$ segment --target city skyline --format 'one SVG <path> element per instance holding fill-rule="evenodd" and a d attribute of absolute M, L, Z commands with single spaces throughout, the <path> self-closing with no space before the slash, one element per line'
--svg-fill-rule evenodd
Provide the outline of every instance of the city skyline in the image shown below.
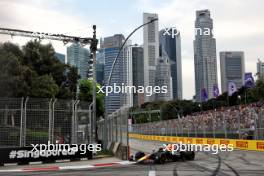
<path fill-rule="evenodd" d="M 138 0 L 133 3 L 129 2 L 118 1 L 110 3 L 106 1 L 96 2 L 84 2 L 76 3 L 70 0 L 61 5 L 61 1 L 51 2 L 47 1 L 43 2 L 39 1 L 8 1 L 4 0 L 0 2 L 1 7 L 10 7 L 12 13 L 8 13 L 7 8 L 1 8 L 1 19 L 3 27 L 10 27 L 22 29 L 31 29 L 35 31 L 61 33 L 65 33 L 83 36 L 91 35 L 90 29 L 92 24 L 97 24 L 100 37 L 110 36 L 116 33 L 121 33 L 127 36 L 134 28 L 142 23 L 142 12 L 148 12 L 157 13 L 159 16 L 160 29 L 165 27 L 172 26 L 178 27 L 182 35 L 182 61 L 183 69 L 188 68 L 189 72 L 183 71 L 183 98 L 191 99 L 194 94 L 194 76 L 192 40 L 194 39 L 193 23 L 195 19 L 195 11 L 201 9 L 210 9 L 214 22 L 214 30 L 217 41 L 217 49 L 218 71 L 220 71 L 218 51 L 239 50 L 244 51 L 246 60 L 246 72 L 251 72 L 256 73 L 256 63 L 258 58 L 262 58 L 263 53 L 261 47 L 264 39 L 263 30 L 264 26 L 261 20 L 264 16 L 262 9 L 263 5 L 263 1 L 254 0 L 249 2 L 241 3 L 237 0 L 233 0 L 228 3 L 218 0 L 212 2 L 207 0 L 201 1 L 194 1 L 190 3 L 184 2 L 179 3 L 177 0 L 164 2 L 159 1 L 155 2 L 146 0 Z M 9 40 L 21 44 L 25 43 L 25 40 L 15 36 L 12 40 L 9 36 L 1 36 L 1 41 L 5 41 Z M 142 43 L 142 32 L 138 31 L 132 38 L 133 43 Z M 53 42 L 57 52 L 65 53 L 66 50 L 62 43 Z M 87 7 L 94 4 L 96 9 L 86 13 L 82 7 Z M 110 19 L 104 17 L 111 11 L 111 15 Z M 89 18 L 93 14 L 97 14 L 96 18 Z M 130 5 L 126 10 L 123 9 L 124 5 Z M 220 73 L 218 72 L 218 80 L 220 80 Z M 251 13 L 244 13 L 249 10 Z M 225 9 L 224 14 L 221 9 Z M 98 15 L 99 11 L 103 12 Z M 99 4 L 107 4 L 104 6 Z M 31 15 L 33 13 L 38 15 Z"/>

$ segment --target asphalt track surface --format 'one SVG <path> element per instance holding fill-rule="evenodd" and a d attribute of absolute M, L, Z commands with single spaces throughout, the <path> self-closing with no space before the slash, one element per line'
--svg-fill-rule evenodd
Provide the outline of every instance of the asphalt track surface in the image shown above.
<path fill-rule="evenodd" d="M 0 173 L 0 175 L 25 176 L 31 175 L 38 176 L 38 175 L 43 176 L 51 175 L 52 176 L 58 175 L 63 176 L 105 176 L 150 176 L 217 176 L 264 176 L 264 152 L 242 151 L 236 150 L 238 151 L 227 152 L 223 152 L 216 155 L 208 153 L 200 152 L 196 153 L 196 157 L 194 161 L 186 161 L 168 162 L 165 164 L 155 164 L 151 162 L 143 164 L 137 164 L 121 166 L 117 166 L 102 168 L 87 169 L 83 170 L 71 171 L 60 171 L 38 172 L 9 173 Z M 134 140 L 130 140 L 130 144 L 132 149 L 132 154 L 139 150 L 146 152 L 151 152 L 155 148 L 157 149 L 161 143 L 136 140 L 132 139 Z"/>

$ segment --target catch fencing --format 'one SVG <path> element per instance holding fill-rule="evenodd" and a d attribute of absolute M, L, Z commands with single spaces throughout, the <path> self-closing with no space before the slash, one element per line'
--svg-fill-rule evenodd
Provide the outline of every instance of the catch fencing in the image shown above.
<path fill-rule="evenodd" d="M 49 140 L 52 143 L 63 143 L 72 144 L 89 143 L 91 136 L 90 121 L 91 123 L 91 112 L 89 108 L 90 103 L 82 101 L 76 100 L 50 99 L 30 98 L 0 98 L 0 147 L 14 147 L 21 146 L 19 147 L 29 146 L 32 144 L 47 144 Z"/>
<path fill-rule="evenodd" d="M 106 120 L 103 119 L 97 122 L 97 127 L 98 127 L 97 131 L 98 135 L 98 139 L 102 141 L 105 147 L 109 145 L 107 144 L 114 143 L 119 143 L 123 146 L 128 146 L 128 118 L 129 114 L 128 113 L 129 107 L 124 106 L 124 107 L 121 108 L 117 110 L 113 113 L 107 116 Z"/>

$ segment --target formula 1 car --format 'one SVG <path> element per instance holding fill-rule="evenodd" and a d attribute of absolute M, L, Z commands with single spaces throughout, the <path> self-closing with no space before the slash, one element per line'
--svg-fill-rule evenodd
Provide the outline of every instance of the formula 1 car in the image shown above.
<path fill-rule="evenodd" d="M 190 160 L 194 160 L 195 156 L 195 155 L 194 151 L 186 151 L 182 152 L 174 151 L 175 152 L 169 151 L 164 151 L 163 147 L 162 149 L 161 147 L 159 150 L 150 154 L 145 154 L 145 153 L 140 151 L 135 154 L 134 160 L 138 162 L 138 163 L 142 163 L 145 161 L 155 161 L 153 162 L 159 164 L 163 164 L 167 161 L 172 161 L 183 160 L 181 161 Z M 133 159 L 133 156 L 132 157 Z"/>

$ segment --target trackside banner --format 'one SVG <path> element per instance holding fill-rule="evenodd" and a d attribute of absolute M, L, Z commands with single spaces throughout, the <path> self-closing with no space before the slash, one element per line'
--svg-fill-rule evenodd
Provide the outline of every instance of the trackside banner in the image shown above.
<path fill-rule="evenodd" d="M 170 143 L 179 143 L 181 142 L 187 144 L 187 143 L 192 144 L 211 144 L 209 145 L 217 144 L 219 145 L 224 144 L 226 145 L 231 144 L 237 149 L 247 150 L 260 151 L 264 152 L 264 140 L 247 140 L 231 139 L 211 138 L 204 138 L 184 137 L 164 136 L 144 135 L 143 135 L 132 133 L 130 133 L 129 136 L 130 138 L 134 138 L 138 139 L 154 141 L 158 141 Z"/>
<path fill-rule="evenodd" d="M 7 163 L 20 163 L 18 162 L 25 163 L 35 161 L 48 161 L 64 159 L 86 158 L 92 159 L 92 151 L 87 150 L 84 152 L 81 151 L 73 148 L 68 148 L 64 150 L 57 150 L 51 149 L 53 150 L 46 149 L 48 150 L 42 150 L 39 146 L 37 147 L 16 147 L 0 148 L 0 164 Z"/>

